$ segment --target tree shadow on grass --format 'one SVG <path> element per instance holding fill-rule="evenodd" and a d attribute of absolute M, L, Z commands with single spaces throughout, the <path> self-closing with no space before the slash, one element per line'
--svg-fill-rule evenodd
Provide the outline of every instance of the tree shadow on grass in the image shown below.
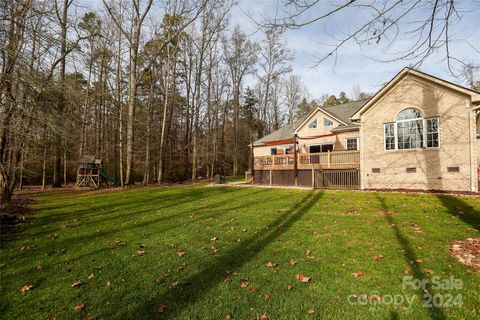
<path fill-rule="evenodd" d="M 180 314 L 183 309 L 193 303 L 204 295 L 218 284 L 222 282 L 227 275 L 225 270 L 237 270 L 255 258 L 256 254 L 260 252 L 267 246 L 292 227 L 298 220 L 302 218 L 307 211 L 312 208 L 323 194 L 317 191 L 311 191 L 297 204 L 280 215 L 277 219 L 260 230 L 258 234 L 242 241 L 233 249 L 221 256 L 212 264 L 199 271 L 194 275 L 183 282 L 189 285 L 185 285 L 180 292 L 177 288 L 170 288 L 165 292 L 156 297 L 149 303 L 144 305 L 139 309 L 135 311 L 136 318 L 150 318 L 155 315 L 156 309 L 161 305 L 167 306 L 166 311 L 157 315 L 163 318 L 171 319 Z"/>
<path fill-rule="evenodd" d="M 393 230 L 398 242 L 403 250 L 405 260 L 407 265 L 409 265 L 411 271 L 414 279 L 422 281 L 426 280 L 427 282 L 426 290 L 433 295 L 431 288 L 428 284 L 430 281 L 425 273 L 421 268 L 416 254 L 414 248 L 408 239 L 402 232 L 394 218 L 390 214 L 385 214 L 385 218 Z M 438 307 L 432 306 L 426 308 L 429 313 L 430 319 L 445 319 L 446 317 L 442 309 Z M 385 198 L 378 195 L 375 196 L 380 203 L 381 207 L 384 212 L 388 212 L 389 208 L 385 201 Z M 425 300 L 422 289 L 418 291 L 421 300 Z M 395 314 L 390 315 L 395 319 Z M 398 317 L 398 313 L 396 316 Z"/>
<path fill-rule="evenodd" d="M 437 195 L 437 197 L 440 201 L 444 207 L 452 215 L 458 218 L 469 225 L 476 230 L 480 232 L 480 212 L 474 208 L 457 196 L 445 195 Z"/>
<path fill-rule="evenodd" d="M 67 209 L 60 213 L 57 212 L 47 213 L 51 210 L 57 211 L 60 209 L 69 207 L 73 204 L 45 206 L 41 209 L 44 214 L 40 217 L 36 218 L 43 225 L 65 220 L 78 218 L 78 216 L 86 216 L 90 217 L 105 216 L 104 210 L 111 210 L 117 207 L 123 211 L 131 209 L 135 210 L 142 206 L 139 199 L 130 194 L 125 197 L 118 200 L 105 199 L 103 194 L 86 199 L 94 204 L 82 203 L 77 200 L 73 205 L 81 205 L 80 209 L 69 210 Z M 183 204 L 222 195 L 229 192 L 233 192 L 235 190 L 229 190 L 225 191 L 209 189 L 195 189 L 195 192 L 189 191 L 171 195 L 151 194 L 141 200 L 145 202 L 163 204 L 169 205 L 161 205 L 158 209 L 164 209 L 177 206 Z M 43 233 L 39 232 L 36 236 Z M 83 208 L 88 205 L 87 209 Z M 130 214 L 130 211 L 125 214 Z M 149 210 L 155 210 L 153 208 Z"/>
<path fill-rule="evenodd" d="M 35 260 L 48 253 L 48 255 L 55 255 L 57 260 L 55 265 L 67 263 L 91 256 L 95 256 L 105 250 L 113 250 L 121 247 L 108 247 L 104 245 L 99 246 L 97 249 L 91 250 L 88 253 L 65 257 L 61 254 L 57 257 L 59 248 L 69 248 L 71 243 L 77 243 L 89 240 L 95 238 L 97 239 L 102 238 L 106 240 L 111 236 L 118 235 L 120 240 L 125 232 L 130 232 L 134 230 L 138 230 L 139 237 L 138 242 L 142 241 L 142 232 L 143 228 L 158 225 L 155 229 L 155 233 L 164 233 L 174 228 L 178 228 L 178 224 L 172 224 L 172 219 L 177 219 L 188 218 L 188 214 L 194 212 L 198 214 L 192 221 L 192 223 L 197 223 L 204 220 L 215 218 L 223 214 L 227 211 L 233 211 L 247 208 L 256 204 L 249 197 L 258 197 L 259 194 L 267 193 L 269 190 L 256 190 L 247 194 L 243 194 L 243 200 L 240 205 L 233 203 L 231 197 L 215 199 L 215 201 L 209 204 L 209 207 L 222 208 L 222 210 L 214 211 L 204 208 L 197 210 L 193 210 L 189 208 L 179 211 L 178 209 L 172 214 L 151 219 L 138 221 L 134 220 L 127 220 L 130 224 L 123 226 L 112 226 L 109 230 L 98 233 L 93 229 L 89 232 L 84 232 L 65 237 L 61 235 L 60 239 L 52 240 L 52 246 L 45 250 L 36 250 L 29 253 L 29 259 Z M 22 274 L 26 272 L 35 272 L 35 266 L 29 265 L 28 270 L 20 269 L 14 274 Z M 267 196 L 263 195 L 263 200 L 274 202 L 282 198 L 278 196 Z M 131 215 L 135 215 L 139 216 L 149 211 L 147 210 L 129 212 Z M 121 219 L 123 218 L 117 215 L 113 217 Z M 82 226 L 86 225 L 82 221 Z M 111 239 L 112 243 L 114 239 Z"/>
<path fill-rule="evenodd" d="M 36 220 L 37 229 L 30 234 L 29 237 L 39 237 L 47 234 L 51 234 L 59 230 L 60 226 L 55 226 L 54 230 L 49 228 L 41 230 L 42 226 L 62 222 L 66 223 L 69 220 L 80 218 L 84 220 L 80 223 L 83 227 L 90 224 L 93 226 L 99 221 L 103 224 L 109 220 L 113 223 L 124 220 L 135 215 L 139 215 L 158 210 L 164 210 L 189 203 L 193 203 L 200 200 L 205 201 L 210 198 L 226 195 L 221 193 L 206 194 L 201 192 L 193 195 L 183 193 L 177 197 L 155 198 L 143 200 L 149 202 L 149 207 L 145 209 L 141 209 L 145 207 L 135 199 L 129 199 L 125 202 L 130 205 L 125 206 L 121 203 L 112 203 L 108 206 L 96 207 L 78 210 L 71 212 L 66 215 L 61 213 L 48 215 L 43 215 Z M 118 210 L 124 213 L 119 212 L 114 214 L 111 212 L 96 212 L 100 209 L 104 210 L 109 209 L 111 211 L 117 208 L 118 206 L 122 206 Z M 158 221 L 165 220 L 178 216 L 177 212 L 171 215 L 166 215 Z M 190 212 L 194 213 L 196 209 L 188 208 L 186 213 Z M 222 202 L 229 203 L 229 199 Z M 158 207 L 151 206 L 158 204 Z M 214 204 L 220 203 L 216 201 Z M 93 237 L 96 235 L 92 233 Z"/>

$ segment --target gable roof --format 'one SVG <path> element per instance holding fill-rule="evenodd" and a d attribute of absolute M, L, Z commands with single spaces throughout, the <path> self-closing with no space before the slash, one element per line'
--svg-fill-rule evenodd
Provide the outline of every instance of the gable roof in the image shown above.
<path fill-rule="evenodd" d="M 310 115 L 297 119 L 275 131 L 259 139 L 254 142 L 254 146 L 262 145 L 265 143 L 263 142 L 271 141 L 275 141 L 287 139 L 293 137 L 294 130 Z"/>
<path fill-rule="evenodd" d="M 393 78 L 388 82 L 366 103 L 356 112 L 350 117 L 350 120 L 353 121 L 359 120 L 361 115 L 365 112 L 390 90 L 400 81 L 406 77 L 412 75 L 416 77 L 450 89 L 465 95 L 470 96 L 473 103 L 479 103 L 480 99 L 480 93 L 474 90 L 466 88 L 457 84 L 447 81 L 425 73 L 409 67 L 405 67 Z"/>
<path fill-rule="evenodd" d="M 354 101 L 346 103 L 340 105 L 324 107 L 320 107 L 320 109 L 327 111 L 335 116 L 340 119 L 345 123 L 345 126 L 349 126 L 354 125 L 350 118 L 361 108 L 371 99 L 364 99 L 362 100 Z"/>
<path fill-rule="evenodd" d="M 359 126 L 353 123 L 349 118 L 369 100 L 365 99 L 363 100 L 355 101 L 339 105 L 326 107 L 319 107 L 313 110 L 307 115 L 294 121 L 278 130 L 273 132 L 254 142 L 254 146 L 262 145 L 268 142 L 284 140 L 292 138 L 294 133 L 300 129 L 313 115 L 320 111 L 336 119 L 336 120 L 342 124 L 334 128 L 330 131 L 354 130 L 359 128 Z"/>

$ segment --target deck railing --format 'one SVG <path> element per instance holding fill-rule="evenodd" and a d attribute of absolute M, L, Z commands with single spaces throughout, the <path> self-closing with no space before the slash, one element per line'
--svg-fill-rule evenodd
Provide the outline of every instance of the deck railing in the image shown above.
<path fill-rule="evenodd" d="M 325 169 L 358 168 L 360 164 L 360 152 L 356 150 L 352 151 L 338 151 L 319 153 L 297 153 L 297 165 L 298 169 L 308 169 L 312 168 Z M 294 165 L 294 154 L 288 154 L 286 155 L 258 156 L 254 158 L 255 170 L 266 170 L 275 169 L 279 170 L 286 169 L 293 169 Z"/>

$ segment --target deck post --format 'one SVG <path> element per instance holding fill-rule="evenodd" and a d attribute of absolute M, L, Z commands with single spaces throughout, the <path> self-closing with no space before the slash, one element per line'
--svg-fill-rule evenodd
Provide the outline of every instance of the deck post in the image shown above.
<path fill-rule="evenodd" d="M 254 148 L 253 136 L 251 136 L 251 155 L 250 153 L 251 159 L 251 167 L 250 171 L 252 180 L 252 183 L 254 183 L 254 163 L 255 165 L 254 156 L 254 152 L 253 148 Z"/>
<path fill-rule="evenodd" d="M 272 169 L 270 169 L 269 172 L 269 183 L 271 187 L 272 185 Z"/>
<path fill-rule="evenodd" d="M 314 168 L 312 164 L 312 170 L 311 168 L 312 176 L 312 189 L 315 189 L 315 183 Z"/>
<path fill-rule="evenodd" d="M 329 149 L 327 152 L 327 168 L 330 168 L 331 158 L 331 154 Z"/>
<path fill-rule="evenodd" d="M 296 187 L 298 184 L 298 161 L 297 156 L 298 158 L 297 147 L 297 135 L 298 134 L 294 133 L 294 170 L 294 182 Z"/>

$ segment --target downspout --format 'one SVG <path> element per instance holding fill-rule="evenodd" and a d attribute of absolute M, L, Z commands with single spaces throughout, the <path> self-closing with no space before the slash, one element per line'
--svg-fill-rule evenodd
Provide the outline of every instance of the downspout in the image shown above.
<path fill-rule="evenodd" d="M 470 191 L 475 192 L 477 191 L 476 180 L 478 180 L 477 175 L 476 164 L 475 139 L 476 139 L 474 122 L 475 118 L 471 117 L 475 111 L 473 110 L 469 110 L 468 107 L 468 103 L 469 105 L 468 101 L 467 104 L 469 127 L 469 132 L 470 154 Z"/>

